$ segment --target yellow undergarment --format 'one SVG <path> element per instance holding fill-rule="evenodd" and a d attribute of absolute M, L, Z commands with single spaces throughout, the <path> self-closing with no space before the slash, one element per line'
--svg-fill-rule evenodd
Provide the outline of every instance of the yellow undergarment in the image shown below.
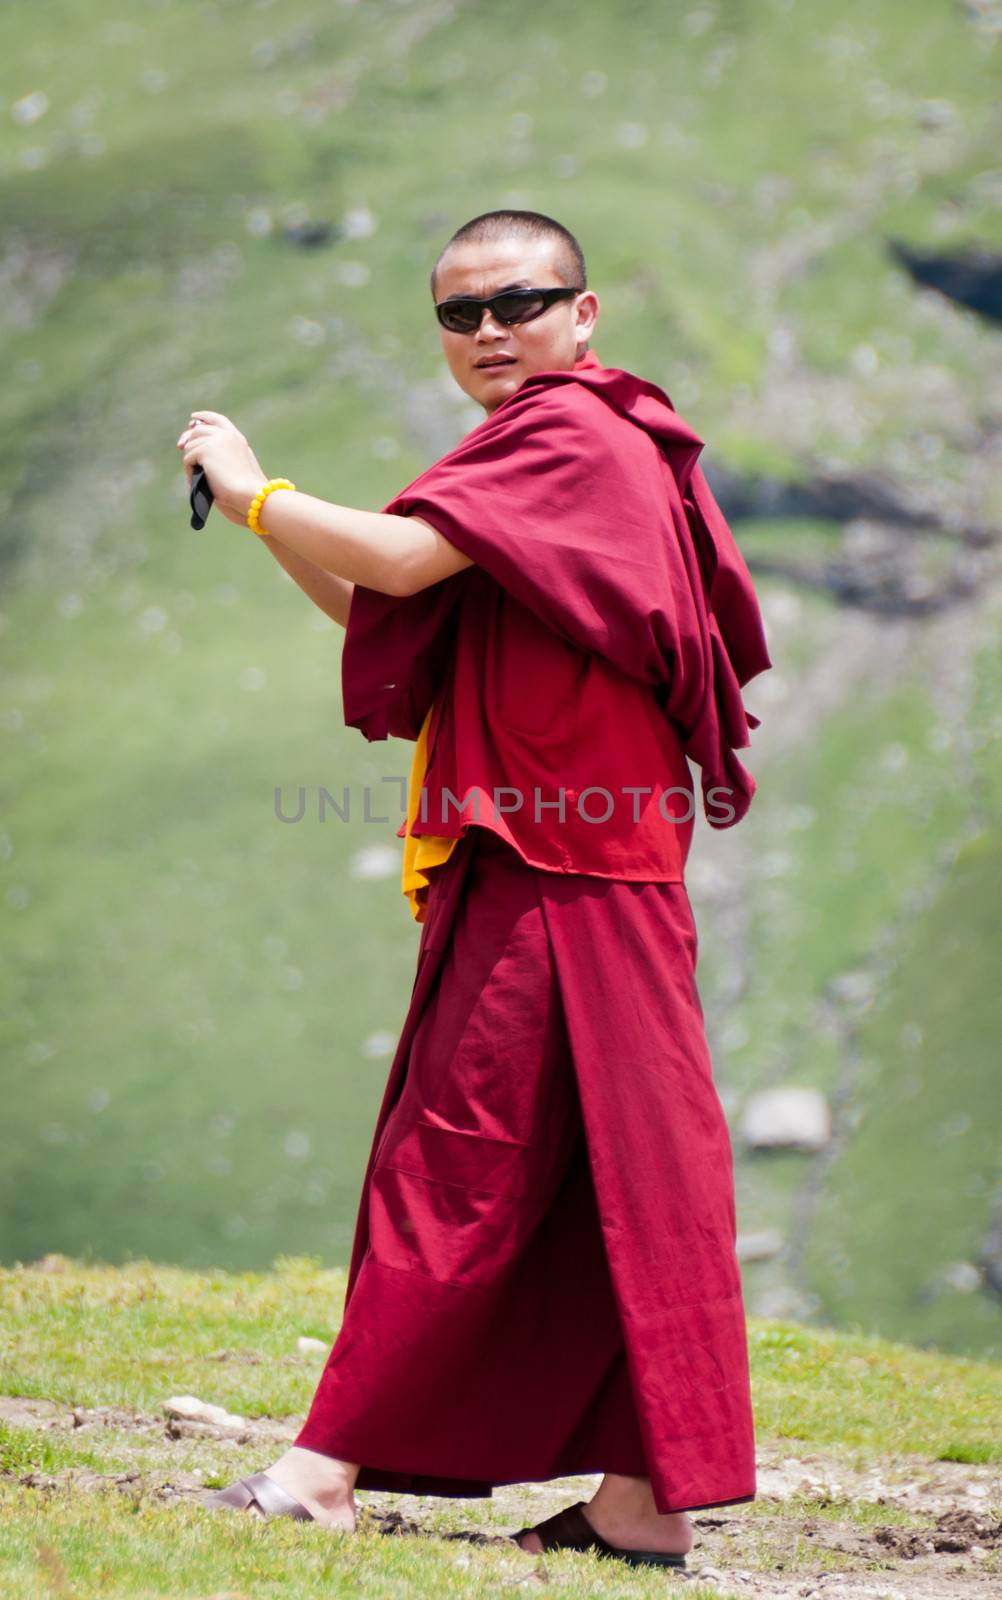
<path fill-rule="evenodd" d="M 428 763 L 428 731 L 434 708 L 432 704 L 425 718 L 416 743 L 409 777 L 407 817 L 402 870 L 402 892 L 409 899 L 413 916 L 418 923 L 424 922 L 426 915 L 424 892 L 430 882 L 426 871 L 444 863 L 449 857 L 460 839 L 437 836 L 413 836 L 410 828 L 418 818 L 421 790 Z"/>

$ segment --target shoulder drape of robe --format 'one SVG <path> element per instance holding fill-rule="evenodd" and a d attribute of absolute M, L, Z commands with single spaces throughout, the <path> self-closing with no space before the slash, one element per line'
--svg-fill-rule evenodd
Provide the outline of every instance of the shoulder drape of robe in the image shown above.
<path fill-rule="evenodd" d="M 742 685 L 771 666 L 759 607 L 748 568 L 696 461 L 704 443 L 679 417 L 661 388 L 587 355 L 571 370 L 534 373 L 490 415 L 382 509 L 424 519 L 569 643 L 602 655 L 622 672 L 655 688 L 659 703 L 678 729 L 686 755 L 700 766 L 704 810 L 711 827 L 730 827 L 745 815 L 757 785 L 736 755 L 760 721 L 742 706 Z M 453 615 L 469 569 L 407 597 L 393 597 L 356 584 L 341 661 L 345 721 L 371 740 L 391 735 L 416 739 L 447 664 Z"/>

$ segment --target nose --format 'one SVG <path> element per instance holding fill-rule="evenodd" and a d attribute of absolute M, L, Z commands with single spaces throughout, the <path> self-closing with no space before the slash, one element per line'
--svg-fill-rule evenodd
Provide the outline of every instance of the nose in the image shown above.
<path fill-rule="evenodd" d="M 496 317 L 488 305 L 482 308 L 482 315 L 480 324 L 474 335 L 478 340 L 486 336 L 492 338 L 506 334 L 508 330 Z"/>

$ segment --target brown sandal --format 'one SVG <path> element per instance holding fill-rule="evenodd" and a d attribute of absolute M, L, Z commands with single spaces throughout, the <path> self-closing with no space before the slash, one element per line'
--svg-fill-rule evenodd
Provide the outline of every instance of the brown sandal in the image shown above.
<path fill-rule="evenodd" d="M 602 1556 L 615 1557 L 632 1565 L 645 1565 L 686 1569 L 686 1556 L 681 1553 L 627 1549 L 611 1545 L 596 1532 L 582 1512 L 585 1502 L 579 1501 L 531 1527 L 524 1527 L 511 1537 L 518 1544 L 520 1535 L 535 1532 L 540 1538 L 544 1551 L 561 1548 L 581 1551 L 594 1548 Z"/>
<path fill-rule="evenodd" d="M 240 1479 L 221 1490 L 215 1491 L 200 1502 L 213 1509 L 225 1508 L 252 1511 L 256 1508 L 265 1517 L 285 1516 L 298 1520 L 316 1520 L 310 1511 L 264 1472 L 257 1472 Z"/>

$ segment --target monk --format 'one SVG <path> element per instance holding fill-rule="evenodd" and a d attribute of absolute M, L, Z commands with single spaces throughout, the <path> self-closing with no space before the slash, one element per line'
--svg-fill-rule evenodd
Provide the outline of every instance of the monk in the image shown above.
<path fill-rule="evenodd" d="M 225 416 L 197 407 L 179 440 L 187 472 L 202 464 L 224 517 L 253 529 L 307 595 L 347 629 L 341 661 L 345 721 L 373 741 L 395 736 L 415 742 L 403 837 L 402 891 L 421 932 L 411 1000 L 383 1096 L 363 1184 L 340 1329 L 297 1440 L 274 1464 L 212 1496 L 214 1503 L 354 1530 L 356 1488 L 475 1497 L 502 1484 L 602 1472 L 595 1495 L 511 1537 L 525 1549 L 593 1548 L 638 1564 L 683 1565 L 694 1538 L 688 1511 L 755 1498 L 754 1439 L 729 1133 L 713 1078 L 695 975 L 698 941 L 683 877 L 697 809 L 690 762 L 699 766 L 701 810 L 711 828 L 734 826 L 747 812 L 756 784 L 737 756 L 759 721 L 742 706 L 741 687 L 771 665 L 752 579 L 696 460 L 703 445 L 655 384 L 602 363 L 589 345 L 600 312 L 577 239 L 553 217 L 508 209 L 472 218 L 442 248 L 430 281 L 445 357 L 457 384 L 482 407 L 486 418 L 378 513 L 334 505 L 265 475 L 245 438 Z"/>

